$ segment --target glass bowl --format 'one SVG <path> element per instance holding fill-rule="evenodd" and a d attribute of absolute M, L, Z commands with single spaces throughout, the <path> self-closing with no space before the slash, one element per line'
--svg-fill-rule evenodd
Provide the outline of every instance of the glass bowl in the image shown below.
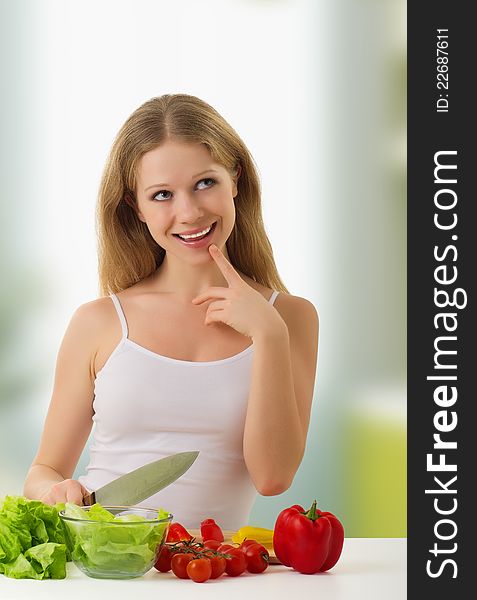
<path fill-rule="evenodd" d="M 92 506 L 78 506 L 74 517 L 65 515 L 65 510 L 60 511 L 59 514 L 65 533 L 66 544 L 74 564 L 87 575 L 94 578 L 125 579 L 140 577 L 152 568 L 165 541 L 173 515 L 169 514 L 166 518 L 159 519 L 157 510 L 139 507 L 104 506 L 112 515 L 111 520 L 92 520 L 88 513 Z"/>

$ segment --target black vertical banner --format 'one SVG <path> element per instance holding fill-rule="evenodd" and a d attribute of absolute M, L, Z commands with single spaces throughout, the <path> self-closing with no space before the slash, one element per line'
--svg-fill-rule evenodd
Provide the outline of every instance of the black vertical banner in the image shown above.
<path fill-rule="evenodd" d="M 472 379 L 477 370 L 477 355 L 474 344 L 475 293 L 477 232 L 475 177 L 477 170 L 475 101 L 472 92 L 475 75 L 475 23 L 470 14 L 471 3 L 437 1 L 429 2 L 408 2 L 408 389 L 408 598 L 457 599 L 475 597 L 472 575 L 476 573 L 473 543 L 475 528 L 475 493 L 471 484 L 474 478 L 477 435 L 474 406 L 477 400 Z"/>

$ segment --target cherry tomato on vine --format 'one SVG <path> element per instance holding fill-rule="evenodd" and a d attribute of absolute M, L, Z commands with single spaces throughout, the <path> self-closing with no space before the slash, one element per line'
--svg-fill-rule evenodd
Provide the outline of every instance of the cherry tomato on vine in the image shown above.
<path fill-rule="evenodd" d="M 258 543 L 256 540 L 250 539 L 245 539 L 240 545 L 240 549 L 244 551 L 247 547 Z"/>
<path fill-rule="evenodd" d="M 174 574 L 178 577 L 184 579 L 188 579 L 187 566 L 189 562 L 196 557 L 191 553 L 183 553 L 179 552 L 174 554 L 171 560 L 171 567 Z"/>
<path fill-rule="evenodd" d="M 211 577 L 212 573 L 211 561 L 207 558 L 194 558 L 186 565 L 186 571 L 189 578 L 195 582 L 200 583 L 207 581 Z"/>
<path fill-rule="evenodd" d="M 266 548 L 262 545 L 258 543 L 254 543 L 256 544 L 251 544 L 245 547 L 243 551 L 246 558 L 247 566 L 247 570 L 251 573 L 260 573 L 266 570 L 269 564 L 269 554 Z"/>
<path fill-rule="evenodd" d="M 210 579 L 215 579 L 221 576 L 225 572 L 226 566 L 226 558 L 219 556 L 210 556 L 209 558 L 211 566 L 212 571 Z"/>
<path fill-rule="evenodd" d="M 236 549 L 237 548 L 230 544 L 222 544 L 218 547 L 217 551 L 223 553 L 228 553 L 228 551 L 232 549 Z"/>
<path fill-rule="evenodd" d="M 161 572 L 167 572 L 171 570 L 171 563 L 172 555 L 168 546 L 164 544 L 161 549 L 157 559 L 154 566 L 157 570 Z"/>
<path fill-rule="evenodd" d="M 204 547 L 207 548 L 214 550 L 218 550 L 222 543 L 216 540 L 207 540 L 203 542 Z"/>
<path fill-rule="evenodd" d="M 225 572 L 230 576 L 238 576 L 242 574 L 246 569 L 247 564 L 245 555 L 244 555 L 243 551 L 238 548 L 234 548 L 230 549 L 227 549 L 226 553 L 232 557 L 226 559 L 226 565 Z"/>

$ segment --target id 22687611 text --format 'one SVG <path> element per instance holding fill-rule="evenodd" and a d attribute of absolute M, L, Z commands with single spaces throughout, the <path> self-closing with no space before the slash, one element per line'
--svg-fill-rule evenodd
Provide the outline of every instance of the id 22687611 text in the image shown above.
<path fill-rule="evenodd" d="M 447 113 L 449 110 L 449 54 L 448 29 L 437 29 L 436 56 L 437 82 L 438 98 L 436 104 L 436 111 L 439 113 Z"/>

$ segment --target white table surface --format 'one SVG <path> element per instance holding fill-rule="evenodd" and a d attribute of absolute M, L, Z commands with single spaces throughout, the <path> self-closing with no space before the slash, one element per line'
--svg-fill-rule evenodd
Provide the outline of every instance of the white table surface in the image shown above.
<path fill-rule="evenodd" d="M 346 538 L 340 559 L 334 568 L 327 573 L 312 575 L 303 575 L 281 565 L 271 565 L 263 574 L 251 574 L 245 573 L 238 577 L 222 576 L 199 585 L 192 581 L 179 579 L 171 573 L 160 573 L 153 568 L 142 577 L 128 580 L 106 580 L 89 578 L 76 568 L 72 562 L 67 563 L 67 577 L 62 580 L 16 580 L 0 575 L 0 600 L 18 599 L 39 600 L 45 599 L 80 600 L 133 600 L 171 598 L 178 600 L 193 598 L 239 600 L 246 598 L 274 599 L 291 598 L 302 600 L 402 600 L 406 598 L 406 558 L 407 540 L 403 538 Z"/>

